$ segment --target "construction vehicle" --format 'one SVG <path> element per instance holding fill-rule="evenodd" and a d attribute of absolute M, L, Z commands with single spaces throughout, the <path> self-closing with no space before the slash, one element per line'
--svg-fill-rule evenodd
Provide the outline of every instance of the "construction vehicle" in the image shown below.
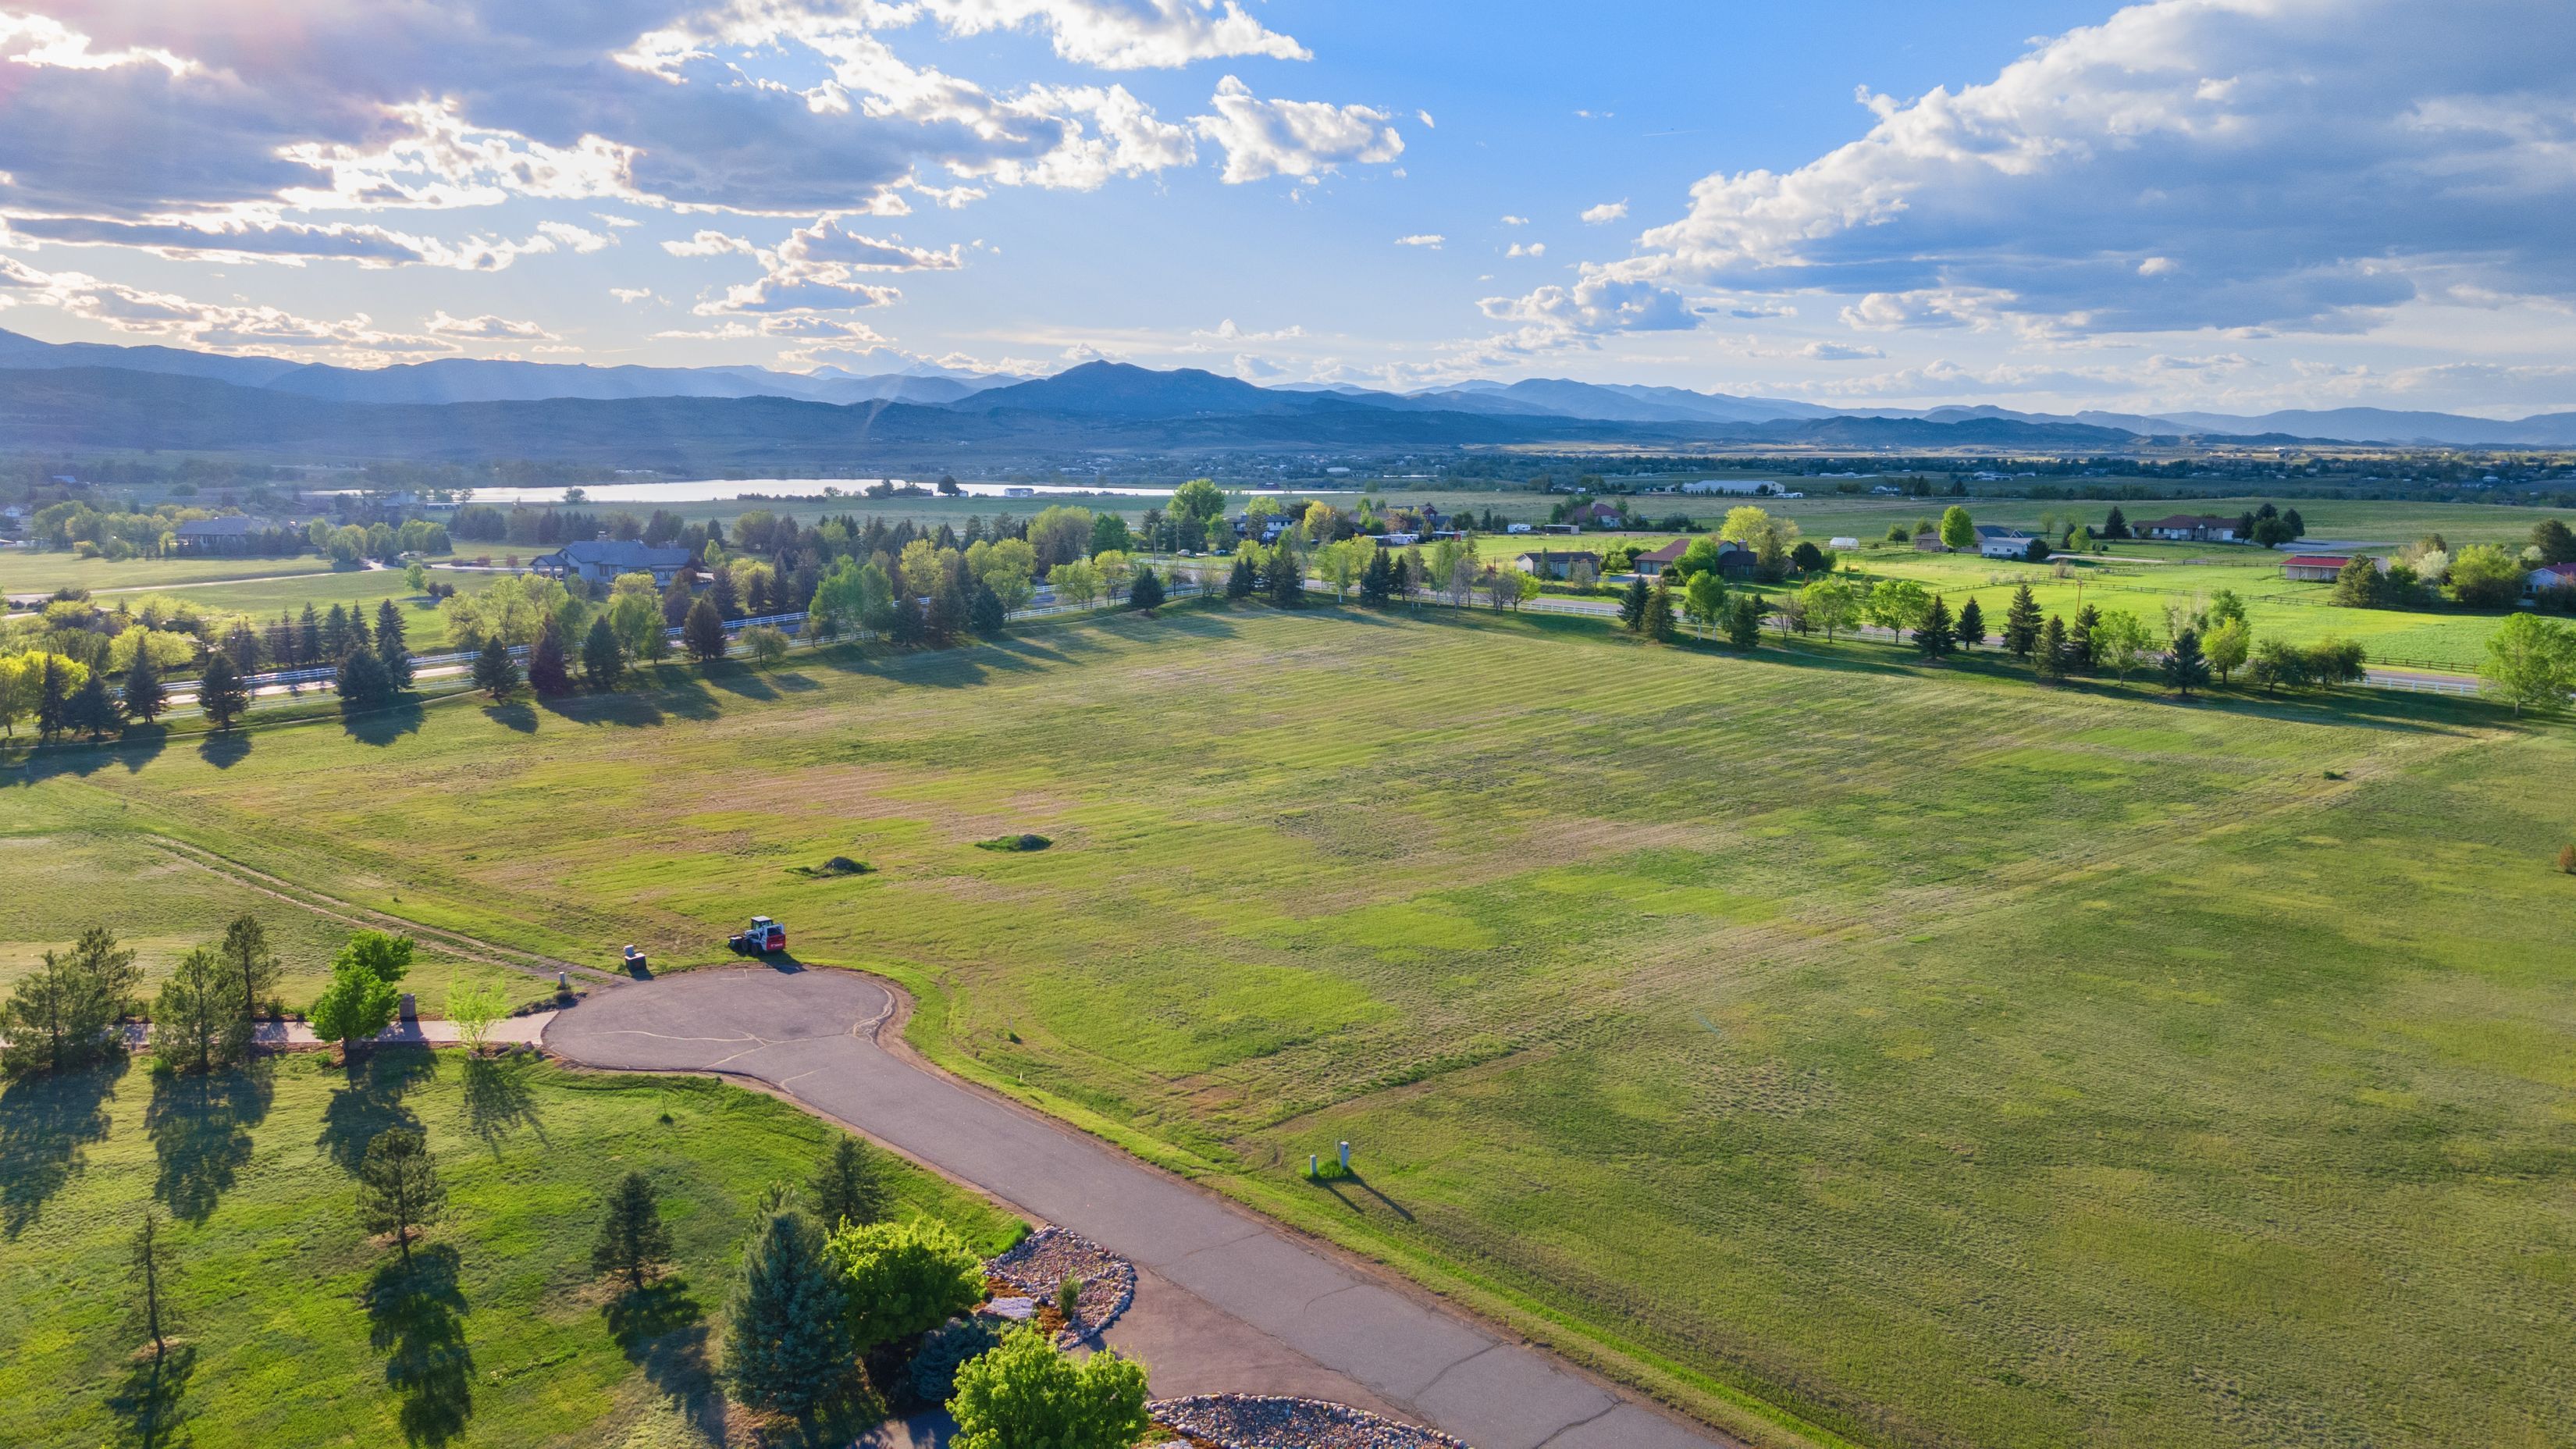
<path fill-rule="evenodd" d="M 729 937 L 729 947 L 740 955 L 766 955 L 783 952 L 788 948 L 783 926 L 767 916 L 753 916 L 747 930 Z"/>

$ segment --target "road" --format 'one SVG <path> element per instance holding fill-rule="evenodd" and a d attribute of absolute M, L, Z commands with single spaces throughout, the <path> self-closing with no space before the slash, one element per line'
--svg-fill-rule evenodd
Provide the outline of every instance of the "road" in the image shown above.
<path fill-rule="evenodd" d="M 943 1075 L 878 1042 L 898 1004 L 888 987 L 849 972 L 758 967 L 694 972 L 596 994 L 553 1017 L 543 1036 L 549 1053 L 600 1068 L 731 1073 L 758 1080 L 816 1114 L 847 1124 L 1034 1217 L 1086 1235 L 1138 1264 L 1136 1302 L 1106 1338 L 1148 1362 L 1157 1397 L 1224 1391 L 1293 1394 L 1344 1402 L 1438 1428 L 1479 1449 L 1707 1449 L 1735 1442 L 1679 1420 L 1465 1314 L 1096 1140 Z"/>

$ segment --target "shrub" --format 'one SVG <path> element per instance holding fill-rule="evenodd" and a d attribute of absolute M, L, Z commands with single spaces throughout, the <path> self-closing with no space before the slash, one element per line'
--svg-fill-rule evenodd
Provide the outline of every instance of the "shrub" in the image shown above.
<path fill-rule="evenodd" d="M 1021 834 L 1014 836 L 1004 836 L 978 843 L 978 848 L 987 850 L 1003 852 L 1031 852 L 1045 850 L 1053 844 L 1050 838 L 1034 834 Z"/>
<path fill-rule="evenodd" d="M 1138 1443 L 1151 1426 L 1144 1408 L 1147 1376 L 1144 1366 L 1110 1351 L 1097 1354 L 1078 1365 L 1034 1331 L 1023 1327 L 1008 1334 L 1000 1346 L 974 1359 L 956 1374 L 956 1394 L 949 1405 L 960 1426 L 955 1449 L 1009 1449 L 1023 1445 L 1047 1445 L 1054 1449 L 1120 1449 Z"/>
<path fill-rule="evenodd" d="M 908 1223 L 845 1223 L 830 1234 L 823 1253 L 846 1304 L 848 1330 L 853 1342 L 862 1349 L 918 1336 L 973 1308 L 984 1298 L 984 1275 L 981 1258 L 950 1229 L 933 1219 L 923 1219 Z"/>
<path fill-rule="evenodd" d="M 963 1366 L 999 1345 L 1000 1333 L 979 1318 L 954 1318 L 925 1337 L 914 1355 L 908 1374 L 909 1387 L 919 1401 L 943 1405 L 954 1395 L 956 1375 Z"/>
<path fill-rule="evenodd" d="M 2563 845 L 2557 857 L 2557 867 L 2563 873 L 2576 876 L 2576 844 Z"/>

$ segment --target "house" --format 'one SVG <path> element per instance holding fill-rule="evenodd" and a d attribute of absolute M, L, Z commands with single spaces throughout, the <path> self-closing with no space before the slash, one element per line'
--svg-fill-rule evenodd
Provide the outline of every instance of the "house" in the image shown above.
<path fill-rule="evenodd" d="M 2283 560 L 2282 571 L 2285 580 L 2312 582 L 2333 582 L 2351 559 L 2347 555 L 2297 554 Z"/>
<path fill-rule="evenodd" d="M 178 550 L 184 554 L 219 555 L 247 553 L 271 544 L 269 536 L 284 532 L 288 526 L 272 520 L 245 515 L 230 516 L 186 521 L 176 526 L 175 535 Z"/>
<path fill-rule="evenodd" d="M 1913 540 L 1913 546 L 1916 551 L 1932 553 L 1945 553 L 1949 551 L 1937 528 L 1927 528 L 1915 534 Z"/>
<path fill-rule="evenodd" d="M 683 547 L 654 547 L 640 542 L 604 539 L 570 543 L 560 550 L 531 560 L 531 569 L 539 575 L 556 578 L 578 578 L 589 583 L 611 583 L 620 576 L 632 573 L 649 573 L 657 588 L 666 588 L 692 561 L 692 551 Z"/>
<path fill-rule="evenodd" d="M 1992 558 L 2026 559 L 2036 536 L 2026 531 L 2002 526 L 1980 525 L 1976 529 L 1979 539 L 1979 551 L 1982 556 Z"/>
<path fill-rule="evenodd" d="M 1575 507 L 1566 514 L 1566 521 L 1581 527 L 1615 530 L 1623 526 L 1623 514 L 1616 505 L 1601 501 L 1595 501 Z"/>
<path fill-rule="evenodd" d="M 1687 549 L 1691 540 L 1677 539 L 1653 550 L 1638 554 L 1633 559 L 1632 568 L 1635 573 L 1649 578 L 1658 577 L 1669 569 Z"/>
<path fill-rule="evenodd" d="M 1587 551 L 1537 550 L 1517 556 L 1513 565 L 1521 571 L 1543 579 L 1564 580 L 1569 578 L 1577 564 L 1587 565 L 1597 580 L 1600 567 L 1600 555 Z"/>
<path fill-rule="evenodd" d="M 1720 577 L 1732 581 L 1752 578 L 1759 570 L 1758 558 L 1754 550 L 1738 541 L 1722 541 L 1717 544 L 1715 570 Z M 1658 548 L 1635 556 L 1631 567 L 1636 574 L 1650 578 L 1657 577 L 1668 571 L 1691 547 L 1693 540 L 1676 540 Z"/>
<path fill-rule="evenodd" d="M 2137 535 L 2144 538 L 2178 541 L 2209 542 L 2236 542 L 2239 520 L 2205 515 L 2176 515 L 2164 519 L 2132 526 Z"/>
<path fill-rule="evenodd" d="M 2544 593 L 2558 589 L 2576 589 L 2576 563 L 2560 563 L 2533 569 L 2526 574 L 2524 593 L 2526 597 L 2537 598 Z"/>

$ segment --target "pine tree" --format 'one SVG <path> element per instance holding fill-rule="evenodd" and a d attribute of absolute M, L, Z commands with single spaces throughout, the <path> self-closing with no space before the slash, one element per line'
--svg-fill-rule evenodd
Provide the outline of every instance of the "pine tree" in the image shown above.
<path fill-rule="evenodd" d="M 1368 562 L 1363 570 L 1360 583 L 1360 597 L 1362 604 L 1370 606 L 1382 606 L 1389 602 L 1394 590 L 1394 564 L 1389 554 L 1383 548 L 1372 551 Z"/>
<path fill-rule="evenodd" d="M 80 687 L 71 694 L 64 707 L 64 721 L 69 729 L 87 734 L 95 741 L 118 727 L 122 716 L 117 704 L 108 692 L 103 668 L 92 668 Z"/>
<path fill-rule="evenodd" d="M 1660 582 L 1651 592 L 1641 615 L 1638 632 L 1645 637 L 1659 643 L 1669 643 L 1675 635 L 1675 620 L 1671 594 L 1668 584 Z"/>
<path fill-rule="evenodd" d="M 583 643 L 583 668 L 590 686 L 597 691 L 614 690 L 624 667 L 624 656 L 614 631 L 604 613 L 594 619 Z"/>
<path fill-rule="evenodd" d="M 1269 602 L 1276 607 L 1291 609 L 1303 608 L 1307 604 L 1303 561 L 1282 536 L 1281 544 L 1271 556 L 1267 580 Z"/>
<path fill-rule="evenodd" d="M 0 1070 L 12 1075 L 31 1070 L 59 1070 L 78 1067 L 123 1050 L 122 1039 L 112 1029 L 136 1009 L 135 991 L 140 979 L 133 950 L 119 946 L 112 931 L 95 925 L 84 930 L 69 950 L 43 952 L 40 964 L 20 977 L 6 1003 L 0 1003 L 0 1034 L 8 1043 L 0 1052 Z"/>
<path fill-rule="evenodd" d="M 375 644 L 362 608 L 352 605 L 347 618 L 347 647 L 351 649 L 373 651 Z"/>
<path fill-rule="evenodd" d="M 722 620 L 739 619 L 742 615 L 736 583 L 730 568 L 717 568 L 708 599 Z"/>
<path fill-rule="evenodd" d="M 968 624 L 975 634 L 988 639 L 1000 637 L 1006 629 L 1008 612 L 1000 595 L 982 580 L 973 580 L 968 609 Z"/>
<path fill-rule="evenodd" d="M 701 597 L 692 604 L 683 627 L 683 643 L 693 658 L 702 664 L 714 662 L 725 655 L 727 644 L 724 616 L 718 603 L 712 597 Z"/>
<path fill-rule="evenodd" d="M 322 624 L 320 632 L 320 646 L 323 657 L 334 659 L 344 658 L 349 650 L 348 623 L 347 613 L 341 604 L 334 603 Z"/>
<path fill-rule="evenodd" d="M 1256 590 L 1258 581 L 1256 571 L 1248 555 L 1238 552 L 1225 588 L 1226 597 L 1230 600 L 1246 599 Z"/>
<path fill-rule="evenodd" d="M 2066 664 L 2070 672 L 2085 672 L 2092 669 L 2097 659 L 2093 644 L 2093 632 L 2101 620 L 2097 607 L 2086 605 L 2078 614 L 2067 636 Z"/>
<path fill-rule="evenodd" d="M 219 730 L 229 730 L 236 719 L 247 710 L 250 700 L 249 693 L 231 656 L 222 650 L 210 655 L 201 673 L 198 690 L 200 708 Z"/>
<path fill-rule="evenodd" d="M 69 691 L 62 660 L 49 654 L 45 659 L 41 676 L 39 701 L 36 713 L 39 738 L 52 739 L 70 726 Z"/>
<path fill-rule="evenodd" d="M 340 664 L 335 679 L 335 687 L 345 710 L 362 710 L 378 708 L 391 703 L 396 693 L 391 678 L 380 657 L 370 649 L 353 647 Z"/>
<path fill-rule="evenodd" d="M 731 1302 L 726 1333 L 726 1372 L 745 1401 L 783 1413 L 801 1415 L 839 1389 L 851 1366 L 853 1349 L 845 1302 L 824 1261 L 821 1235 L 801 1212 L 768 1213 L 757 1229 Z"/>
<path fill-rule="evenodd" d="M 388 620 L 380 619 L 374 651 L 395 693 L 409 689 L 414 682 L 415 664 L 398 618 L 391 619 L 391 629 L 384 627 Z M 388 611 L 393 607 L 389 600 L 385 606 Z"/>
<path fill-rule="evenodd" d="M 891 602 L 891 616 L 887 633 L 889 640 L 899 648 L 916 648 L 927 641 L 927 623 L 921 602 L 907 592 L 900 592 Z"/>
<path fill-rule="evenodd" d="M 527 671 L 530 686 L 541 695 L 554 696 L 569 693 L 571 686 L 567 655 L 560 625 L 556 618 L 548 617 L 541 627 L 538 639 L 532 648 Z"/>
<path fill-rule="evenodd" d="M 1750 652 L 1759 646 L 1763 610 L 1757 598 L 1749 593 L 1737 593 L 1727 607 L 1725 626 L 1730 644 L 1737 649 Z"/>
<path fill-rule="evenodd" d="M 861 1226 L 879 1220 L 884 1214 L 888 1195 L 881 1168 L 874 1152 L 856 1139 L 844 1135 L 819 1167 L 810 1187 L 821 1221 L 837 1229 L 843 1222 Z"/>
<path fill-rule="evenodd" d="M 2017 658 L 2028 658 L 2041 641 L 2041 614 L 2029 585 L 2023 584 L 2016 591 L 2008 607 L 2002 641 L 2007 650 Z"/>
<path fill-rule="evenodd" d="M 134 662 L 127 672 L 121 693 L 124 712 L 133 719 L 149 725 L 167 706 L 167 694 L 157 667 L 152 660 L 147 640 L 136 649 Z"/>
<path fill-rule="evenodd" d="M 316 610 L 309 602 L 303 609 L 296 627 L 296 650 L 299 665 L 310 666 L 327 657 L 322 650 L 321 627 Z"/>
<path fill-rule="evenodd" d="M 173 1323 L 167 1298 L 168 1279 L 175 1268 L 175 1250 L 166 1223 L 153 1206 L 148 1203 L 129 1243 L 130 1275 L 141 1291 L 134 1310 L 157 1358 L 166 1352 L 166 1336 Z"/>
<path fill-rule="evenodd" d="M 925 629 L 931 639 L 941 645 L 953 643 L 964 633 L 968 623 L 968 606 L 953 576 L 941 580 L 931 593 L 925 620 Z"/>
<path fill-rule="evenodd" d="M 2124 540 L 2130 538 L 2130 531 L 2122 509 L 2114 504 L 2107 516 L 2102 536 L 2106 539 L 2115 540 Z"/>
<path fill-rule="evenodd" d="M 1165 602 L 1165 590 L 1160 576 L 1149 566 L 1139 567 L 1137 575 L 1130 587 L 1129 600 L 1131 607 L 1141 611 L 1150 611 L 1159 607 Z"/>
<path fill-rule="evenodd" d="M 358 1170 L 361 1226 L 370 1234 L 395 1233 L 407 1269 L 411 1261 L 410 1244 L 413 1233 L 440 1218 L 446 1196 L 421 1133 L 392 1127 L 376 1135 L 368 1147 Z"/>
<path fill-rule="evenodd" d="M 640 1290 L 647 1274 L 669 1264 L 675 1253 L 672 1237 L 662 1218 L 656 1191 L 643 1172 L 629 1171 L 610 1197 L 592 1257 L 593 1273 L 625 1275 L 631 1289 Z"/>
<path fill-rule="evenodd" d="M 1955 649 L 1955 636 L 1950 612 L 1943 598 L 1936 594 L 1914 632 L 1914 642 L 1926 659 L 1936 660 L 1947 657 Z"/>
<path fill-rule="evenodd" d="M 661 607 L 666 628 L 677 628 L 683 625 L 694 603 L 694 597 L 686 571 L 681 571 L 661 596 Z"/>
<path fill-rule="evenodd" d="M 1641 576 L 1632 580 L 1621 598 L 1618 611 L 1622 627 L 1633 633 L 1641 631 L 1651 592 Z"/>
<path fill-rule="evenodd" d="M 391 598 L 381 600 L 376 614 L 375 631 L 375 645 L 381 655 L 390 646 L 405 645 L 407 631 L 400 610 Z"/>
<path fill-rule="evenodd" d="M 257 1016 L 260 995 L 275 988 L 280 976 L 280 964 L 270 950 L 261 923 L 247 913 L 232 920 L 218 949 L 226 981 L 226 994 L 238 1002 L 241 1016 L 246 1020 Z"/>
<path fill-rule="evenodd" d="M 2194 689 L 2208 686 L 2211 672 L 2197 632 L 2186 627 L 2175 635 L 2163 669 L 2166 682 L 2182 697 L 2189 698 Z"/>
<path fill-rule="evenodd" d="M 1973 649 L 1985 643 L 1987 635 L 1981 607 L 1978 600 L 1972 597 L 1964 602 L 1957 616 L 1956 637 L 1962 647 Z"/>
<path fill-rule="evenodd" d="M 502 637 L 496 633 L 486 638 L 472 666 L 471 677 L 475 687 L 497 700 L 515 691 L 520 683 L 519 669 Z"/>
<path fill-rule="evenodd" d="M 2068 634 L 2062 619 L 2050 614 L 2037 642 L 2037 669 L 2041 676 L 2054 680 L 2064 678 L 2068 671 L 2070 647 Z"/>

